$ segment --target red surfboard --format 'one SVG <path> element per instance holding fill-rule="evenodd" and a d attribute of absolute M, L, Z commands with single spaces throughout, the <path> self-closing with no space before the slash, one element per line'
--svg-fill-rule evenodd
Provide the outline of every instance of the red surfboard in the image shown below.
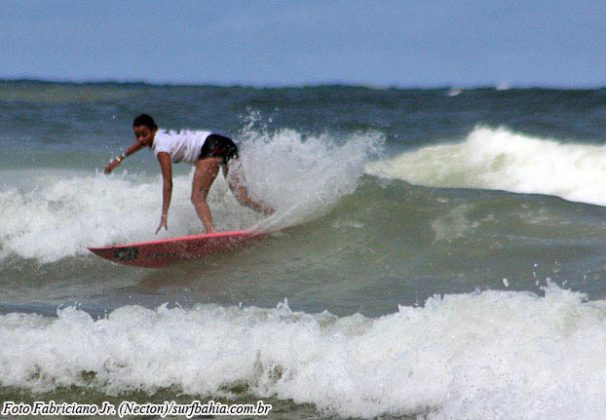
<path fill-rule="evenodd" d="M 101 257 L 117 263 L 140 267 L 157 268 L 166 266 L 179 261 L 197 259 L 213 253 L 230 250 L 241 244 L 262 236 L 262 233 L 247 231 L 229 231 L 207 234 L 191 235 L 167 239 L 97 248 L 89 248 L 90 251 Z"/>

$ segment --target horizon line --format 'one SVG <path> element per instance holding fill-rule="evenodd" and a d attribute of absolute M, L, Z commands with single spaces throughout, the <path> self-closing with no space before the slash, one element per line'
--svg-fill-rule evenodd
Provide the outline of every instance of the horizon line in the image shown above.
<path fill-rule="evenodd" d="M 81 79 L 39 78 L 26 76 L 20 77 L 8 77 L 0 76 L 0 83 L 9 83 L 30 82 L 52 84 L 90 85 L 97 84 L 142 85 L 161 87 L 165 86 L 178 87 L 208 87 L 262 89 L 291 89 L 329 87 L 352 87 L 382 90 L 392 89 L 397 90 L 471 90 L 492 89 L 505 91 L 510 90 L 527 90 L 534 89 L 557 90 L 596 90 L 606 88 L 606 84 L 591 84 L 574 86 L 545 83 L 523 83 L 503 82 L 468 84 L 444 83 L 411 85 L 392 83 L 375 83 L 344 81 L 332 81 L 312 82 L 265 84 L 238 82 L 224 82 L 212 81 L 202 82 L 146 80 L 142 79 L 112 79 L 108 78 L 90 79 L 85 78 Z"/>

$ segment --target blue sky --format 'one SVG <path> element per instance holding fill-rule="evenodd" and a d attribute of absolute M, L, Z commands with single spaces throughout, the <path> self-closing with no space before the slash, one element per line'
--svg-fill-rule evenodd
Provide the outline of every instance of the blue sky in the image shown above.
<path fill-rule="evenodd" d="M 273 86 L 332 83 L 411 87 L 500 85 L 527 86 L 588 87 L 606 85 L 606 2 L 600 0 L 454 1 L 380 1 L 335 0 L 269 1 L 212 0 L 204 1 L 2 0 L 0 4 L 0 78 L 30 78 L 79 81 L 100 80 L 226 84 Z"/>

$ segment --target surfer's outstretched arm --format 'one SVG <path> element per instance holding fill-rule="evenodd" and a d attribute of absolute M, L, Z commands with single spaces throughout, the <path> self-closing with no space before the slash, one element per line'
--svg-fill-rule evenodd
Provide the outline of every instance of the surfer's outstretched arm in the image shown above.
<path fill-rule="evenodd" d="M 240 204 L 267 215 L 274 214 L 275 210 L 263 202 L 255 200 L 250 197 L 246 188 L 243 184 L 240 178 L 239 171 L 235 170 L 228 176 L 228 169 L 224 166 L 223 172 L 230 188 L 237 200 Z"/>
<path fill-rule="evenodd" d="M 170 155 L 164 152 L 159 152 L 157 158 L 160 164 L 163 180 L 163 199 L 161 219 L 160 223 L 156 231 L 156 235 L 163 227 L 167 230 L 168 211 L 170 206 L 173 185 L 172 184 L 172 165 Z"/>
<path fill-rule="evenodd" d="M 135 143 L 128 147 L 123 154 L 120 155 L 115 158 L 108 164 L 104 170 L 105 174 L 110 174 L 115 168 L 119 166 L 126 157 L 146 147 L 146 146 L 136 141 Z"/>

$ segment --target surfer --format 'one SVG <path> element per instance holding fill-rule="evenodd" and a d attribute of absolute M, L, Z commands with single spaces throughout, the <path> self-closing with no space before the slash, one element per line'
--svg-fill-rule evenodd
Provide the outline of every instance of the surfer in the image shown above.
<path fill-rule="evenodd" d="M 164 227 L 167 231 L 168 212 L 172 194 L 172 163 L 185 162 L 192 163 L 195 167 L 192 187 L 191 200 L 208 234 L 214 232 L 212 217 L 207 201 L 208 192 L 221 167 L 229 186 L 239 203 L 267 215 L 273 214 L 274 210 L 267 205 L 250 197 L 247 190 L 240 180 L 238 166 L 232 163 L 238 159 L 238 148 L 232 140 L 221 135 L 208 132 L 193 132 L 185 131 L 177 133 L 160 131 L 152 117 L 146 114 L 141 114 L 134 119 L 133 126 L 136 141 L 122 154 L 113 159 L 105 168 L 105 173 L 110 174 L 128 156 L 144 148 L 151 148 L 159 162 L 163 179 L 163 198 L 161 218 L 156 234 Z M 232 172 L 228 173 L 231 166 Z"/>

